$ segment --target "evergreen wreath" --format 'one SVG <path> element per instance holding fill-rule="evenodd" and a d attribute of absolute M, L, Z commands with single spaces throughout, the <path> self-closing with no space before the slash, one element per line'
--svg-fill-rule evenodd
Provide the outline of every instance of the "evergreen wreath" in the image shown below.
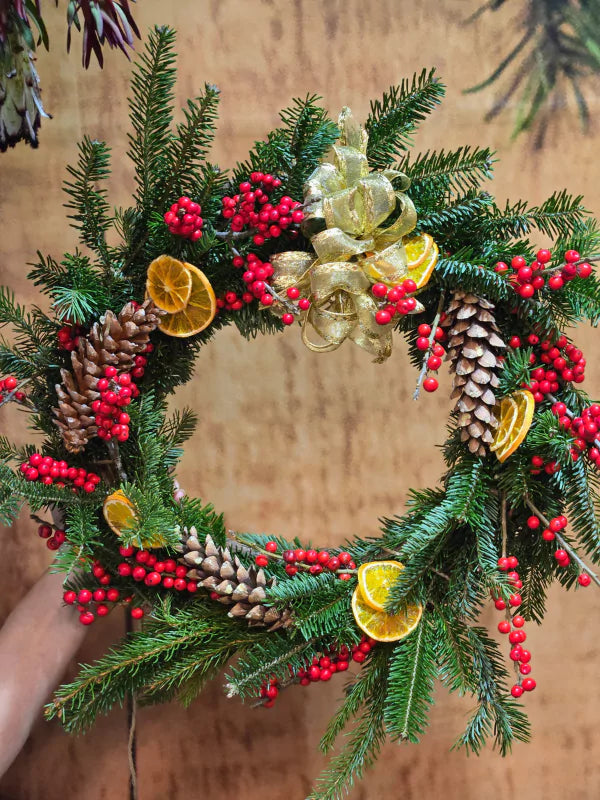
<path fill-rule="evenodd" d="M 310 797 L 339 798 L 374 760 L 386 736 L 416 743 L 424 731 L 436 678 L 452 692 L 472 695 L 476 707 L 457 743 L 478 754 L 489 737 L 504 755 L 515 740 L 528 740 L 529 726 L 519 698 L 534 687 L 524 624 L 542 621 L 547 587 L 555 579 L 568 589 L 600 582 L 592 567 L 600 558 L 598 482 L 600 408 L 581 391 L 586 361 L 564 331 L 579 320 L 600 320 L 600 287 L 590 264 L 599 257 L 600 234 L 579 198 L 560 191 L 535 208 L 521 201 L 501 207 L 479 186 L 492 175 L 493 153 L 479 147 L 412 155 L 411 134 L 443 98 L 444 86 L 427 70 L 391 89 L 373 104 L 363 129 L 345 108 L 336 124 L 311 94 L 281 113 L 281 123 L 228 175 L 206 159 L 215 131 L 219 90 L 207 84 L 173 128 L 174 31 L 157 27 L 140 56 L 132 78 L 130 151 L 136 184 L 133 207 L 110 211 L 105 184 L 111 170 L 108 145 L 85 138 L 65 186 L 70 217 L 84 248 L 57 260 L 40 255 L 29 276 L 51 302 L 51 314 L 23 308 L 6 288 L 0 292 L 0 321 L 13 327 L 14 339 L 0 343 L 2 404 L 12 400 L 30 412 L 31 426 L 45 436 L 41 449 L 0 440 L 0 515 L 9 525 L 26 503 L 65 577 L 65 603 L 75 605 L 84 625 L 124 604 L 143 625 L 58 692 L 45 713 L 77 732 L 130 695 L 147 704 L 177 698 L 187 703 L 230 661 L 226 693 L 269 708 L 286 686 L 331 680 L 355 664 L 320 746 L 327 752 L 348 724 L 351 730 Z M 407 337 L 420 388 L 434 392 L 443 355 L 451 362 L 456 400 L 443 450 L 447 470 L 436 488 L 412 491 L 405 515 L 384 520 L 380 537 L 350 539 L 344 550 L 321 551 L 308 541 L 230 531 L 211 506 L 182 494 L 174 471 L 197 418 L 190 409 L 167 416 L 166 396 L 191 378 L 198 349 L 223 327 L 234 323 L 245 337 L 278 332 L 298 321 L 308 347 L 331 351 L 348 338 L 382 362 L 390 355 L 393 331 Z M 490 597 L 503 616 L 497 628 L 510 640 L 510 671 L 496 641 L 476 621 Z M 528 237 L 535 231 L 555 240 L 554 250 L 535 249 Z M 64 516 L 60 526 L 37 515 L 52 510 Z"/>

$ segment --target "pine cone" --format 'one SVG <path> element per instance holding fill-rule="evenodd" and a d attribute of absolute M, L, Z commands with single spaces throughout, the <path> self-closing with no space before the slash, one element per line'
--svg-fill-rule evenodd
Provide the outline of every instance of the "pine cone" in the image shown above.
<path fill-rule="evenodd" d="M 117 317 L 112 311 L 107 311 L 99 321 L 93 325 L 87 337 L 81 337 L 77 348 L 71 355 L 73 371 L 61 370 L 62 384 L 56 386 L 60 407 L 53 409 L 56 417 L 54 421 L 61 431 L 66 448 L 71 452 L 80 452 L 97 431 L 91 404 L 101 396 L 97 389 L 97 383 L 107 365 L 115 366 L 119 373 L 126 372 L 134 366 L 134 356 L 144 351 L 151 333 L 157 326 L 160 318 L 165 312 L 155 306 L 150 299 L 137 308 L 133 303 L 127 303 Z"/>
<path fill-rule="evenodd" d="M 485 457 L 499 421 L 493 415 L 496 398 L 494 391 L 499 383 L 498 372 L 501 367 L 499 356 L 506 346 L 499 333 L 493 313 L 494 305 L 485 299 L 457 290 L 446 312 L 446 317 L 442 325 L 448 329 L 449 341 L 447 359 L 452 361 L 451 369 L 455 374 L 451 398 L 457 398 L 458 425 L 461 429 L 461 441 L 466 442 L 471 453 Z"/>
<path fill-rule="evenodd" d="M 230 617 L 246 618 L 250 626 L 259 626 L 266 627 L 271 631 L 292 625 L 290 609 L 281 610 L 264 605 L 266 590 L 276 583 L 276 577 L 267 579 L 262 569 L 257 569 L 253 566 L 246 568 L 236 555 L 232 555 L 228 547 L 222 548 L 216 545 L 210 535 L 207 535 L 204 544 L 199 541 L 196 529 L 192 527 L 189 532 L 185 531 L 182 541 L 183 556 L 181 562 L 194 568 L 188 572 L 189 579 L 198 579 L 204 588 L 219 595 L 218 601 L 232 607 L 229 612 Z"/>

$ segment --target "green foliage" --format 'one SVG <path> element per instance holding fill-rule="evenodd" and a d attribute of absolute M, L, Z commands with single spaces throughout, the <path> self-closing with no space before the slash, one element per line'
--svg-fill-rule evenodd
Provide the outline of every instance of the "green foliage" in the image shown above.
<path fill-rule="evenodd" d="M 79 145 L 79 154 L 77 166 L 68 166 L 67 171 L 73 180 L 65 181 L 64 189 L 69 197 L 69 202 L 64 205 L 70 213 L 69 218 L 73 220 L 73 225 L 80 233 L 81 241 L 91 249 L 103 263 L 105 269 L 109 270 L 111 266 L 109 250 L 105 238 L 106 232 L 111 226 L 110 208 L 106 196 L 106 188 L 98 186 L 110 176 L 110 150 L 104 142 L 92 141 L 87 135 Z"/>
<path fill-rule="evenodd" d="M 435 661 L 434 647 L 436 636 L 436 630 L 429 615 L 425 613 L 420 625 L 408 638 L 397 645 L 390 660 L 388 694 L 385 706 L 385 718 L 387 730 L 392 739 L 398 739 L 417 743 L 426 728 L 428 711 L 433 701 L 433 693 L 434 681 L 437 676 L 437 665 Z"/>
<path fill-rule="evenodd" d="M 365 125 L 369 138 L 367 154 L 371 168 L 376 169 L 386 168 L 394 162 L 395 158 L 404 153 L 412 143 L 411 136 L 419 125 L 442 99 L 445 93 L 445 88 L 435 74 L 435 70 L 424 70 L 418 75 L 413 76 L 412 80 L 405 79 L 400 85 L 392 86 L 383 95 L 381 100 L 371 101 L 370 112 Z"/>

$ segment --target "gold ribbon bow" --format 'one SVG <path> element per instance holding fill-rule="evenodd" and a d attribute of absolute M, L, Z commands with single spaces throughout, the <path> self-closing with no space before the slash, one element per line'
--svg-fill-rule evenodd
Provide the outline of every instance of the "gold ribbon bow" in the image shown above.
<path fill-rule="evenodd" d="M 321 352 L 337 349 L 347 337 L 382 361 L 391 355 L 393 325 L 379 325 L 374 318 L 378 307 L 370 291 L 371 285 L 379 280 L 389 285 L 400 283 L 408 274 L 407 257 L 402 238 L 415 227 L 417 216 L 413 203 L 402 191 L 395 191 L 391 181 L 399 178 L 401 190 L 408 189 L 409 178 L 397 170 L 369 171 L 366 153 L 368 138 L 366 131 L 355 121 L 349 108 L 344 108 L 339 116 L 340 138 L 323 163 L 312 173 L 304 187 L 305 218 L 302 229 L 310 239 L 316 255 L 298 251 L 289 251 L 272 256 L 271 262 L 274 269 L 273 286 L 279 294 L 294 285 L 311 300 L 311 306 L 303 315 L 303 341 L 312 351 Z M 381 226 L 396 210 L 399 216 L 387 229 Z M 314 343 L 309 336 L 310 328 L 319 335 L 324 343 Z M 422 312 L 423 307 L 419 302 L 412 313 Z"/>

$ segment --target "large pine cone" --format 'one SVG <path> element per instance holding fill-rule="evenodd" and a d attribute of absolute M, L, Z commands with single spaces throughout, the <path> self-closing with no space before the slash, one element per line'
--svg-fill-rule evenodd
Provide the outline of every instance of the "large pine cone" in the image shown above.
<path fill-rule="evenodd" d="M 498 373 L 502 366 L 499 357 L 507 346 L 500 336 L 493 313 L 494 305 L 486 300 L 473 294 L 457 291 L 454 295 L 442 324 L 448 330 L 449 340 L 447 358 L 452 361 L 451 370 L 455 373 L 452 397 L 457 399 L 458 425 L 461 429 L 461 441 L 466 442 L 470 452 L 484 457 L 488 451 L 488 446 L 493 440 L 498 421 L 493 412 L 497 400 L 494 391 L 499 385 Z"/>
<path fill-rule="evenodd" d="M 199 580 L 204 588 L 219 595 L 218 601 L 230 607 L 229 617 L 245 618 L 251 626 L 259 626 L 266 627 L 271 631 L 292 625 L 290 609 L 281 610 L 264 605 L 267 589 L 276 583 L 275 577 L 267 579 L 263 570 L 253 566 L 246 568 L 236 555 L 232 555 L 228 547 L 222 548 L 216 545 L 211 536 L 207 535 L 204 542 L 199 541 L 196 529 L 192 527 L 184 536 L 182 541 L 183 551 L 182 562 L 194 568 L 188 572 L 188 578 Z"/>
<path fill-rule="evenodd" d="M 54 422 L 60 428 L 66 448 L 71 452 L 80 452 L 97 431 L 91 404 L 101 396 L 97 390 L 97 383 L 107 365 L 115 366 L 119 373 L 130 371 L 134 364 L 134 356 L 144 351 L 149 341 L 149 335 L 157 326 L 160 318 L 165 312 L 155 306 L 150 299 L 140 306 L 128 302 L 117 316 L 111 311 L 107 311 L 99 321 L 93 325 L 87 337 L 81 337 L 77 348 L 71 355 L 73 371 L 61 370 L 62 384 L 56 386 L 60 407 L 53 409 L 56 418 Z"/>

